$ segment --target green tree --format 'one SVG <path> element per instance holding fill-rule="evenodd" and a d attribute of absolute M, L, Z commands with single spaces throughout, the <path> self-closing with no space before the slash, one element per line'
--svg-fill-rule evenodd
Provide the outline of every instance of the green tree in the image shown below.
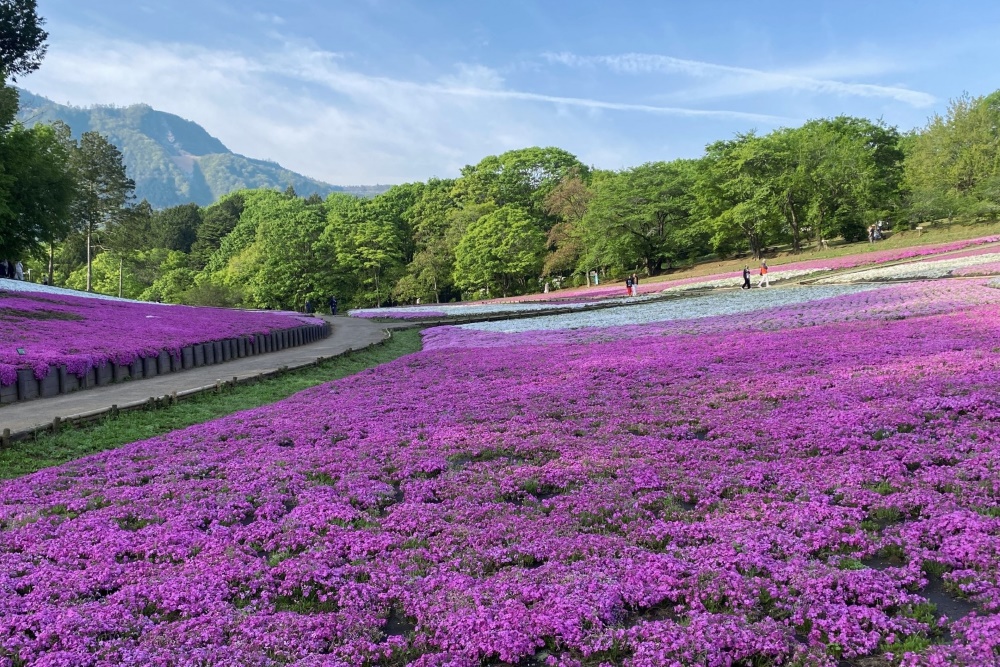
<path fill-rule="evenodd" d="M 219 247 L 210 257 L 204 269 L 196 278 L 195 287 L 199 301 L 204 302 L 216 297 L 257 307 L 297 308 L 304 300 L 304 295 L 318 278 L 319 264 L 314 249 L 324 225 L 323 205 L 309 205 L 302 199 L 274 190 L 242 191 L 240 198 L 241 211 L 238 222 L 222 240 Z"/>
<path fill-rule="evenodd" d="M 243 210 L 246 191 L 238 191 L 229 194 L 204 210 L 202 216 L 202 221 L 197 228 L 194 241 L 190 249 L 192 269 L 200 270 L 207 265 L 211 257 L 220 247 L 224 238 L 235 229 L 240 220 Z"/>
<path fill-rule="evenodd" d="M 17 76 L 26 75 L 38 69 L 47 49 L 45 41 L 49 35 L 42 29 L 45 21 L 37 15 L 36 0 L 0 0 L 0 66 L 5 80 L 8 76 L 15 81 Z"/>
<path fill-rule="evenodd" d="M 546 244 L 547 254 L 542 271 L 544 277 L 574 272 L 585 250 L 585 244 L 582 236 L 581 223 L 593 197 L 593 192 L 578 171 L 573 171 L 562 179 L 546 196 L 543 203 L 544 211 L 558 220 L 548 231 Z"/>
<path fill-rule="evenodd" d="M 75 193 L 75 178 L 70 166 L 70 157 L 52 126 L 38 125 L 30 129 L 17 124 L 7 132 L 0 135 L 0 257 L 19 258 L 39 253 L 43 244 L 54 244 L 55 240 L 63 238 L 68 231 L 69 209 Z"/>
<path fill-rule="evenodd" d="M 192 303 L 187 294 L 195 285 L 196 272 L 190 268 L 188 256 L 182 252 L 170 250 L 166 252 L 166 256 L 160 263 L 158 267 L 158 275 L 152 283 L 144 289 L 139 298 L 144 300 L 169 303 Z"/>
<path fill-rule="evenodd" d="M 121 221 L 129 214 L 129 203 L 133 197 L 135 183 L 127 176 L 121 152 L 103 136 L 95 132 L 85 132 L 81 137 L 78 148 L 73 155 L 73 162 L 77 183 L 77 192 L 72 207 L 72 219 L 86 237 L 87 261 L 87 274 L 86 288 L 89 292 L 92 287 L 91 277 L 95 234 Z"/>
<path fill-rule="evenodd" d="M 154 214 L 152 223 L 153 227 L 150 242 L 150 246 L 190 253 L 197 238 L 198 231 L 202 224 L 202 209 L 196 203 L 188 203 L 159 211 Z"/>
<path fill-rule="evenodd" d="M 995 218 L 1000 211 L 1000 90 L 983 97 L 963 96 L 951 101 L 945 116 L 935 115 L 911 142 L 905 165 L 905 179 L 912 193 L 912 219 L 916 222 L 962 214 L 979 218 Z"/>
<path fill-rule="evenodd" d="M 126 264 L 130 275 L 135 275 L 138 281 L 148 285 L 155 281 L 159 260 L 166 254 L 167 250 L 158 246 L 152 240 L 155 236 L 154 213 L 148 201 L 143 200 L 135 206 L 131 207 L 122 215 L 109 222 L 105 230 L 103 247 L 113 260 L 117 260 L 119 265 L 119 276 L 118 297 L 124 296 L 124 278 L 126 271 Z M 141 274 L 145 279 L 139 278 L 137 274 Z"/>
<path fill-rule="evenodd" d="M 353 273 L 356 286 L 351 302 L 369 306 L 381 306 L 390 296 L 393 285 L 402 273 L 405 243 L 391 213 L 387 214 L 382 204 L 366 200 L 358 201 L 347 210 L 334 210 L 329 213 L 326 237 L 332 241 L 335 262 L 341 269 Z"/>
<path fill-rule="evenodd" d="M 514 205 L 529 213 L 544 232 L 556 221 L 546 215 L 544 206 L 545 198 L 564 178 L 575 172 L 585 178 L 589 169 L 569 152 L 555 147 L 533 147 L 509 151 L 498 156 L 487 156 L 476 165 L 463 167 L 460 178 L 455 183 L 454 197 L 463 204 L 481 204 L 491 200 L 499 207 Z"/>
<path fill-rule="evenodd" d="M 720 254 L 731 254 L 747 247 L 756 260 L 762 257 L 764 249 L 770 241 L 780 235 L 782 218 L 780 193 L 773 178 L 775 170 L 773 149 L 753 132 L 739 135 L 733 140 L 715 142 L 707 147 L 706 157 L 700 168 L 694 189 L 696 208 L 712 234 L 710 241 L 714 251 Z"/>
<path fill-rule="evenodd" d="M 538 277 L 542 265 L 545 237 L 526 213 L 517 206 L 508 205 L 482 217 L 470 226 L 457 246 L 454 274 L 455 283 L 464 290 L 470 291 L 478 289 L 499 290 L 504 296 L 515 291 L 524 291 L 529 281 Z"/>
<path fill-rule="evenodd" d="M 598 181 L 593 188 L 593 196 L 581 221 L 586 249 L 581 268 L 608 267 L 630 271 L 642 266 L 650 276 L 659 273 L 664 263 L 669 267 L 699 251 L 705 244 L 704 236 L 692 223 L 691 211 L 693 204 L 691 192 L 695 178 L 694 163 L 685 159 L 677 161 L 648 163 L 613 175 Z"/>
<path fill-rule="evenodd" d="M 454 250 L 459 237 L 455 239 L 449 232 L 458 205 L 452 195 L 454 180 L 430 179 L 420 192 L 419 196 L 404 214 L 413 240 L 414 254 L 403 275 L 393 289 L 393 297 L 400 302 L 411 302 L 418 299 L 440 303 L 442 294 L 450 294 L 453 284 L 451 278 L 454 261 Z"/>
<path fill-rule="evenodd" d="M 73 289 L 85 290 L 108 295 L 120 295 L 126 298 L 138 298 L 145 288 L 135 277 L 127 266 L 123 268 L 118 258 L 112 253 L 101 253 L 94 258 L 90 266 L 84 266 L 72 272 L 66 282 L 66 286 Z"/>
<path fill-rule="evenodd" d="M 903 202 L 903 154 L 900 148 L 900 137 L 896 128 L 865 119 L 842 116 L 836 118 L 811 121 L 798 130 L 799 159 L 804 167 L 803 180 L 806 184 L 808 204 L 807 215 L 818 245 L 823 237 L 839 234 L 847 241 L 863 240 L 866 236 L 865 227 L 880 219 L 892 220 L 899 217 Z"/>

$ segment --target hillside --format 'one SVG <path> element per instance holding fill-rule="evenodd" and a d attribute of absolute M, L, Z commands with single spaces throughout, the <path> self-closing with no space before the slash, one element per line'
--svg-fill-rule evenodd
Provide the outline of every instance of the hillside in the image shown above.
<path fill-rule="evenodd" d="M 255 159 L 234 153 L 198 124 L 142 104 L 122 108 L 101 106 L 85 108 L 62 105 L 19 88 L 20 102 L 19 120 L 26 125 L 61 121 L 69 125 L 75 138 L 87 131 L 96 131 L 108 137 L 122 152 L 129 176 L 135 180 L 137 199 L 146 199 L 156 208 L 164 208 L 191 202 L 208 206 L 226 193 L 245 188 L 285 188 L 290 185 L 302 196 L 317 194 L 324 197 L 332 192 L 347 192 L 361 196 L 373 195 L 385 190 L 388 186 L 334 186 L 291 171 L 274 162 Z"/>

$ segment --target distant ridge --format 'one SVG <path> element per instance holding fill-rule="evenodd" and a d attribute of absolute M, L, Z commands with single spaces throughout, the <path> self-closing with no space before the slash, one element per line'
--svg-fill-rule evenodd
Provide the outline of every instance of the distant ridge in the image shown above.
<path fill-rule="evenodd" d="M 120 149 L 123 155 L 128 175 L 135 181 L 137 199 L 146 199 L 156 208 L 165 208 L 191 202 L 206 206 L 232 191 L 247 188 L 275 188 L 285 190 L 290 184 L 300 196 L 318 195 L 324 197 L 333 192 L 343 192 L 360 196 L 371 196 L 386 191 L 390 186 L 335 186 L 291 171 L 272 161 L 255 159 L 234 153 L 198 124 L 142 104 L 125 107 L 99 106 L 84 108 L 62 105 L 19 88 L 20 101 L 19 120 L 26 125 L 61 121 L 69 125 L 76 139 L 86 131 L 99 131 Z"/>

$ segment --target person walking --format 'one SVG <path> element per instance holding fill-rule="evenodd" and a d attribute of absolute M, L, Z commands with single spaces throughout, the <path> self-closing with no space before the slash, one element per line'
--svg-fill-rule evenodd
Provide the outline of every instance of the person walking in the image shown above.
<path fill-rule="evenodd" d="M 745 266 L 742 272 L 743 282 L 741 289 L 747 290 L 751 289 L 751 272 L 748 265 Z"/>
<path fill-rule="evenodd" d="M 626 291 L 628 297 L 633 296 L 633 280 L 631 276 L 628 276 L 625 281 Z"/>
<path fill-rule="evenodd" d="M 332 316 L 336 315 L 337 307 L 337 301 L 334 296 L 330 296 L 328 302 L 328 303 Z"/>
<path fill-rule="evenodd" d="M 761 265 L 760 272 L 760 280 L 757 287 L 769 287 L 768 268 L 766 261 L 767 260 L 763 260 Z"/>
<path fill-rule="evenodd" d="M 304 305 L 306 315 L 307 314 L 312 314 L 316 311 L 311 300 L 307 298 Z"/>
<path fill-rule="evenodd" d="M 633 284 L 633 296 L 638 296 L 638 292 L 639 278 L 637 274 L 633 272 L 632 276 Z"/>

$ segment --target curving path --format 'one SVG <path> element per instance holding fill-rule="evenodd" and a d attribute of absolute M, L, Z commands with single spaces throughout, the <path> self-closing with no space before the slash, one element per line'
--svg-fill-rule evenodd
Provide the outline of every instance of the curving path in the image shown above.
<path fill-rule="evenodd" d="M 107 409 L 114 405 L 121 407 L 159 397 L 215 384 L 219 381 L 230 381 L 234 378 L 243 379 L 287 367 L 292 368 L 313 363 L 320 357 L 333 357 L 352 349 L 364 348 L 382 341 L 387 337 L 387 326 L 355 318 L 324 316 L 332 324 L 333 332 L 328 338 L 313 343 L 284 350 L 151 378 L 94 388 L 69 394 L 12 404 L 0 408 L 0 430 L 9 429 L 14 434 L 52 423 L 56 417 L 64 418 Z"/>

